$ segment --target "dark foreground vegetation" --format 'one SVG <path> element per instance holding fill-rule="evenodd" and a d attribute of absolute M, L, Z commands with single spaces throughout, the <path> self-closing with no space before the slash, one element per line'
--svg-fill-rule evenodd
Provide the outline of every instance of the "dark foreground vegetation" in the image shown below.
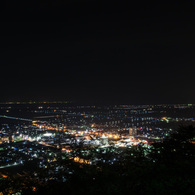
<path fill-rule="evenodd" d="M 195 146 L 194 142 L 195 134 L 195 128 L 192 126 L 181 126 L 170 136 L 161 143 L 154 143 L 152 149 L 148 150 L 140 146 L 135 149 L 132 157 L 132 149 L 124 150 L 122 160 L 110 165 L 106 163 L 100 163 L 96 165 L 88 165 L 73 163 L 70 165 L 74 167 L 74 173 L 68 178 L 66 182 L 58 182 L 48 181 L 46 185 L 33 180 L 28 181 L 28 177 L 23 180 L 2 180 L 0 186 L 2 189 L 3 194 L 10 194 L 6 190 L 12 187 L 17 188 L 19 192 L 24 182 L 27 187 L 23 189 L 22 194 L 53 194 L 58 195 L 65 194 L 69 195 L 84 194 L 103 194 L 107 195 L 112 194 L 170 194 L 195 194 Z M 60 163 L 71 163 L 68 161 L 63 161 Z M 109 152 L 105 155 L 110 155 Z"/>

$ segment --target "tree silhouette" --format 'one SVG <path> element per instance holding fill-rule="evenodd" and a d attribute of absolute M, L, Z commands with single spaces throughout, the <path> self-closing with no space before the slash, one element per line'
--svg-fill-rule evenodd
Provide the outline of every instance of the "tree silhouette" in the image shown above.
<path fill-rule="evenodd" d="M 164 143 L 154 143 L 152 152 L 150 153 L 150 157 L 151 157 L 155 160 L 161 161 L 165 161 L 184 160 L 194 160 L 195 156 L 195 146 L 192 142 L 192 141 L 195 137 L 195 127 L 191 126 L 180 126 L 175 132 L 170 135 L 171 136 L 167 138 L 162 142 Z"/>

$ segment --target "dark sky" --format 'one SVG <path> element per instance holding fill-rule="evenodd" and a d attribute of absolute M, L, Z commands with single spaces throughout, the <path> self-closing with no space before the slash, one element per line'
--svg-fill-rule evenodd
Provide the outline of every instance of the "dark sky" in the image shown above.
<path fill-rule="evenodd" d="M 178 1 L 155 1 L 157 3 L 136 1 L 136 3 L 123 3 L 126 1 L 71 0 L 67 1 L 42 1 L 38 4 L 36 1 L 20 4 L 16 1 L 9 1 L 1 11 L 0 45 L 1 83 L 1 101 L 20 100 L 69 100 L 85 102 L 110 102 L 134 104 L 179 103 L 195 103 L 195 21 L 192 1 L 178 3 Z"/>

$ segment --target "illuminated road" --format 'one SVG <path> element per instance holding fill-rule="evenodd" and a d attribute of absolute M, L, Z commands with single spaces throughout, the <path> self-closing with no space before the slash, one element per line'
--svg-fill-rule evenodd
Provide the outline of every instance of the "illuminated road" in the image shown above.
<path fill-rule="evenodd" d="M 20 165 L 19 163 L 16 163 L 14 164 L 2 166 L 0 166 L 0 169 L 10 167 Z"/>
<path fill-rule="evenodd" d="M 50 116 L 45 116 L 33 117 L 36 118 L 41 118 L 39 119 L 44 118 L 51 118 L 59 116 L 57 115 L 54 115 Z"/>
<path fill-rule="evenodd" d="M 32 122 L 32 120 L 30 119 L 26 119 L 17 117 L 13 117 L 4 115 L 0 115 L 0 118 L 4 118 L 18 120 L 27 121 Z"/>

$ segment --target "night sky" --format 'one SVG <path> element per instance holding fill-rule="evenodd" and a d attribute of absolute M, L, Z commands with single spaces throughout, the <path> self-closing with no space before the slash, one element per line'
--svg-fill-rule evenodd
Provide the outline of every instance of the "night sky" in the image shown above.
<path fill-rule="evenodd" d="M 40 3 L 33 1 L 19 5 L 17 1 L 10 1 L 6 4 L 1 12 L 0 34 L 1 94 L 0 101 L 56 100 L 68 100 L 89 103 L 95 103 L 99 102 L 127 104 L 150 104 L 173 103 L 195 103 L 195 22 L 193 1 L 188 1 L 181 3 L 174 1 L 168 2 L 164 1 L 153 3 L 148 1 L 144 3 L 140 1 L 126 4 L 122 1 L 74 0 L 76 1 L 47 1 Z"/>

